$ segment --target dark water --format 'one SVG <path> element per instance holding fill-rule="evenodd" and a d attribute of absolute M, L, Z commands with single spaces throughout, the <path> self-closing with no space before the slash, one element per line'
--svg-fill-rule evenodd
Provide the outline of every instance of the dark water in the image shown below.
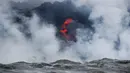
<path fill-rule="evenodd" d="M 59 60 L 55 62 L 49 63 L 34 63 L 18 62 L 10 64 L 0 64 L 0 73 L 129 73 L 130 71 L 130 61 L 128 60 L 116 60 L 104 58 L 104 59 L 92 61 L 90 62 L 81 63 L 79 62 L 75 62 L 67 60 Z"/>

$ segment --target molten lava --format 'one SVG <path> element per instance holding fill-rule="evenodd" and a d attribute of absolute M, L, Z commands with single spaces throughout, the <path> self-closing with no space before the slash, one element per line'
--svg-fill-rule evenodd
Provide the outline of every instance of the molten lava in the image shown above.
<path fill-rule="evenodd" d="M 67 26 L 72 22 L 72 18 L 67 18 L 69 19 L 65 20 L 64 24 L 62 25 L 62 29 L 60 31 L 64 37 L 68 40 L 70 40 L 70 35 L 67 34 L 68 32 Z"/>

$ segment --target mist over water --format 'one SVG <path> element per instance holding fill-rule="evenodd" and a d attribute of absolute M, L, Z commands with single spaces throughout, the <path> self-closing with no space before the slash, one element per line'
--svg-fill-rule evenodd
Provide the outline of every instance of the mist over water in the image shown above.
<path fill-rule="evenodd" d="M 90 31 L 92 30 L 87 28 L 85 29 L 78 29 L 77 31 L 78 35 L 77 33 L 78 42 L 77 42 L 70 46 L 65 46 L 66 50 L 63 52 L 59 52 L 61 40 L 55 35 L 57 31 L 57 26 L 54 24 L 43 22 L 41 25 L 40 20 L 40 18 L 35 12 L 31 18 L 25 17 L 18 14 L 13 11 L 9 6 L 8 0 L 2 0 L 0 6 L 0 63 L 10 63 L 19 61 L 34 62 L 50 62 L 61 59 L 67 59 L 77 61 L 81 61 L 85 60 L 85 61 L 104 58 L 123 59 L 129 59 L 130 53 L 130 44 L 129 40 L 130 34 L 130 29 L 129 25 L 130 17 L 128 10 L 129 10 L 129 1 L 127 0 L 81 0 L 71 1 L 78 7 L 82 6 L 84 5 L 90 8 L 91 10 L 90 14 L 87 20 L 93 21 L 92 27 L 94 30 L 94 32 Z M 52 2 L 58 1 L 62 2 L 64 0 L 43 0 L 45 1 L 39 0 L 38 1 L 32 0 L 18 0 L 21 2 L 26 2 L 29 3 L 30 7 L 35 7 L 47 1 L 48 2 Z M 20 32 L 21 25 L 27 25 L 29 30 L 25 33 L 31 33 L 31 37 L 30 39 L 26 38 L 25 34 L 21 31 Z M 13 23 L 12 18 L 13 15 L 17 15 L 21 17 L 24 21 L 24 23 Z M 24 4 L 22 7 L 22 3 L 20 7 L 24 8 Z M 83 14 L 86 10 L 82 10 Z"/>

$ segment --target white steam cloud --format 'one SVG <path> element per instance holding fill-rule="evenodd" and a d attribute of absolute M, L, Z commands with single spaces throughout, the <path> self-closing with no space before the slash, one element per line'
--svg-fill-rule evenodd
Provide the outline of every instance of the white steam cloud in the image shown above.
<path fill-rule="evenodd" d="M 86 56 L 89 54 L 90 54 L 88 58 L 92 60 L 93 59 L 97 59 L 107 57 L 107 58 L 126 59 L 130 59 L 129 57 L 130 55 L 130 50 L 129 46 L 130 44 L 128 40 L 129 40 L 129 32 L 130 34 L 129 27 L 129 12 L 127 12 L 128 5 L 126 0 L 87 0 L 88 4 L 91 5 L 92 9 L 90 16 L 89 20 L 90 19 L 94 21 L 94 27 L 96 32 L 94 33 L 93 38 L 90 42 L 85 42 L 88 44 L 83 44 L 87 46 L 83 48 L 87 49 Z M 115 43 L 118 42 L 118 44 Z M 118 48 L 119 50 L 116 49 Z"/>
<path fill-rule="evenodd" d="M 70 54 L 70 51 L 65 53 L 60 53 L 58 52 L 60 48 L 60 43 L 56 37 L 55 35 L 56 33 L 56 28 L 51 24 L 43 23 L 42 26 L 39 23 L 39 18 L 35 13 L 31 19 L 30 19 L 23 17 L 23 18 L 28 25 L 29 23 L 29 30 L 31 31 L 32 35 L 32 36 L 31 40 L 27 40 L 22 32 L 18 29 L 19 25 L 24 25 L 22 24 L 18 24 L 12 23 L 11 18 L 12 13 L 10 8 L 7 6 L 6 8 L 5 4 L 3 5 L 1 5 L 0 10 L 0 43 L 1 48 L 0 49 L 0 59 L 1 57 L 0 63 L 10 63 L 19 61 L 34 62 L 51 62 L 60 59 L 70 59 L 75 56 Z M 8 1 L 4 2 L 7 4 L 8 4 Z M 14 13 L 15 15 L 17 14 L 15 13 Z M 76 58 L 75 60 L 77 60 Z"/>
<path fill-rule="evenodd" d="M 45 43 L 45 41 L 49 42 L 50 45 L 54 47 L 53 48 L 52 51 L 54 48 L 58 48 L 55 43 L 56 43 L 56 42 L 52 45 L 51 45 L 49 40 L 53 40 L 55 39 L 48 36 L 50 35 L 46 36 L 44 36 L 40 33 L 48 34 L 52 34 L 50 36 L 54 35 L 56 33 L 52 33 L 52 32 L 54 29 L 50 27 L 45 27 L 47 26 L 42 27 L 38 30 L 37 26 L 36 28 L 35 25 L 37 24 L 35 18 L 37 17 L 33 16 L 35 17 L 33 18 L 29 21 L 28 22 L 30 23 L 30 27 L 33 27 L 29 29 L 34 33 L 34 40 L 30 41 L 29 41 L 24 37 L 23 33 L 22 33 L 18 30 L 18 26 L 15 26 L 18 24 L 12 24 L 9 18 L 8 19 L 9 15 L 8 17 L 9 14 L 0 13 L 1 18 L 0 19 L 0 27 L 1 25 L 0 30 L 1 28 L 0 33 L 1 34 L 0 39 L 1 40 L 0 43 L 1 46 L 0 51 L 0 58 L 1 58 L 0 62 L 3 63 L 7 63 L 19 61 L 32 61 L 33 63 L 33 59 L 35 61 L 39 61 L 45 58 L 43 58 L 41 57 L 41 53 L 38 53 L 37 49 L 41 48 L 40 46 L 44 46 L 42 45 L 36 45 L 38 44 L 40 40 L 45 40 L 44 42 L 42 41 L 40 42 Z M 43 57 L 45 56 L 44 53 L 42 55 Z M 35 47 L 37 46 L 38 46 L 40 47 Z M 44 28 L 46 29 L 41 29 Z M 32 43 L 35 42 L 37 43 Z M 33 28 L 35 27 L 35 29 Z M 33 31 L 35 30 L 35 32 Z M 46 48 L 48 48 L 47 46 Z M 33 48 L 37 48 L 35 49 Z M 54 45 L 56 46 L 53 46 Z"/>
<path fill-rule="evenodd" d="M 26 23 L 30 24 L 29 25 L 29 28 L 32 34 L 32 36 L 31 40 L 27 40 L 24 36 L 23 33 L 18 30 L 18 28 L 17 24 L 12 23 L 10 18 L 11 14 L 11 10 L 6 6 L 8 2 L 8 0 L 2 0 L 0 6 L 0 57 L 0 63 L 8 63 L 20 61 L 35 62 L 49 62 L 54 61 L 60 59 L 67 59 L 74 60 L 78 61 L 82 59 L 86 60 L 90 60 L 104 58 L 104 57 L 118 59 L 129 59 L 130 53 L 130 43 L 129 39 L 130 35 L 129 20 L 129 13 L 127 10 L 129 5 L 127 1 L 128 0 L 79 0 L 75 1 L 75 4 L 80 5 L 89 5 L 92 9 L 90 16 L 89 20 L 90 19 L 94 21 L 94 25 L 93 26 L 95 29 L 95 33 L 91 33 L 88 29 L 80 29 L 78 32 L 77 39 L 78 37 L 78 42 L 69 47 L 66 47 L 67 51 L 61 53 L 59 52 L 60 46 L 60 41 L 56 38 L 55 33 L 56 33 L 56 29 L 53 25 L 45 23 L 42 24 L 42 26 L 39 26 L 39 20 L 38 16 L 34 14 L 32 19 L 26 19 Z M 32 3 L 33 6 L 36 0 L 28 0 L 29 3 Z M 41 3 L 40 1 L 45 2 L 41 0 L 40 0 L 38 1 L 37 1 L 36 5 Z M 89 38 L 92 38 L 92 41 L 88 41 Z M 26 1 L 24 0 L 18 0 L 21 1 Z M 53 0 L 49 0 L 51 2 Z M 45 0 L 45 1 L 49 1 L 47 0 Z M 58 0 L 61 1 L 63 0 Z"/>

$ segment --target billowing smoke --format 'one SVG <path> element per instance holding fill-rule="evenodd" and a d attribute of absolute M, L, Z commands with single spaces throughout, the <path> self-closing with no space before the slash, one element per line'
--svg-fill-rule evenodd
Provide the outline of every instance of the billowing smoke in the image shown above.
<path fill-rule="evenodd" d="M 127 7 L 128 4 L 125 3 L 128 1 L 124 0 L 104 0 L 88 0 L 88 1 L 92 8 L 92 11 L 89 18 L 90 19 L 94 21 L 94 23 L 93 27 L 95 28 L 95 32 L 92 39 L 89 43 L 87 41 L 86 47 L 87 53 L 89 50 L 90 55 L 89 55 L 91 59 L 96 59 L 105 57 L 112 58 L 125 59 L 129 59 L 129 52 L 130 52 L 129 48 L 128 44 L 129 46 L 128 40 L 127 42 L 129 35 L 129 13 Z"/>
<path fill-rule="evenodd" d="M 3 63 L 7 63 L 19 61 L 27 61 L 31 62 L 35 61 L 39 62 L 45 60 L 45 58 L 44 58 L 47 54 L 46 55 L 47 51 L 50 56 L 53 54 L 54 55 L 56 55 L 52 52 L 55 52 L 57 48 L 58 50 L 58 44 L 57 46 L 58 42 L 57 43 L 56 39 L 54 35 L 55 33 L 55 29 L 51 27 L 54 27 L 52 26 L 43 26 L 41 27 L 37 26 L 37 23 L 38 25 L 37 20 L 35 15 L 32 19 L 27 21 L 28 25 L 29 23 L 30 29 L 29 27 L 30 31 L 30 32 L 34 32 L 32 34 L 32 40 L 27 40 L 23 34 L 19 29 L 19 24 L 12 23 L 10 20 L 9 15 L 2 13 L 0 13 L 1 18 L 0 23 L 1 27 L 0 32 L 1 33 L 0 40 L 1 40 L 0 45 L 1 45 L 0 52 L 0 58 L 1 58 L 0 62 Z M 43 47 L 47 49 L 46 50 L 44 49 L 44 51 L 45 53 L 42 52 L 43 50 L 40 48 L 44 48 L 42 47 L 45 46 Z M 42 33 L 47 34 L 51 34 L 49 35 L 42 35 Z M 50 50 L 53 50 L 51 53 Z M 46 44 L 46 47 L 45 45 L 42 44 Z M 50 58 L 52 57 L 47 56 Z M 53 49 L 50 48 L 54 47 L 53 48 Z M 43 40 L 45 41 L 40 41 Z M 22 25 L 21 23 L 20 25 Z M 49 54 L 50 52 L 51 54 Z"/>
<path fill-rule="evenodd" d="M 69 0 L 65 1 L 61 0 L 36 0 L 38 1 L 32 0 L 21 0 L 17 1 L 13 0 L 14 1 L 10 3 L 8 0 L 3 0 L 0 6 L 0 47 L 1 45 L 0 52 L 0 63 L 8 63 L 20 61 L 35 62 L 49 62 L 54 61 L 60 59 L 67 59 L 79 61 L 86 60 L 90 60 L 104 58 L 125 59 L 129 59 L 130 53 L 130 46 L 129 38 L 130 34 L 129 23 L 130 18 L 129 17 L 129 7 L 128 0 L 79 0 L 73 1 Z M 65 19 L 68 19 L 66 18 L 71 18 L 86 26 L 85 27 L 84 29 L 78 29 L 77 32 L 78 33 L 76 37 L 77 37 L 78 41 L 74 43 L 69 46 L 65 46 L 65 51 L 59 51 L 61 48 L 61 41 L 62 41 L 57 35 L 59 30 Z M 13 7 L 12 8 L 7 6 L 11 5 Z"/>
<path fill-rule="evenodd" d="M 93 59 L 97 59 L 106 57 L 108 58 L 125 59 L 129 59 L 129 52 L 130 52 L 129 48 L 128 44 L 129 46 L 128 40 L 127 42 L 129 35 L 129 15 L 128 8 L 127 0 L 104 0 L 87 0 L 88 4 L 92 7 L 92 13 L 91 11 L 89 19 L 93 21 L 94 22 L 93 26 L 95 30 L 95 32 L 92 37 L 92 40 L 88 42 L 89 41 L 82 43 L 84 44 L 78 44 L 84 46 L 82 51 L 86 53 L 83 55 L 92 60 Z M 81 46 L 80 46 L 79 50 L 81 50 Z"/>

